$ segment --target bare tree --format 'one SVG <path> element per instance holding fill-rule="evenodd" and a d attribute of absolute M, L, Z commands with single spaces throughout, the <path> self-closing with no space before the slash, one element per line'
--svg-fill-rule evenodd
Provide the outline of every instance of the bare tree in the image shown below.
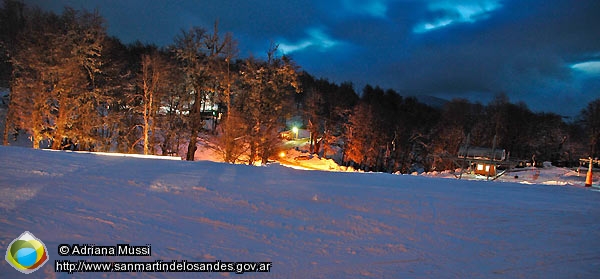
<path fill-rule="evenodd" d="M 143 150 L 144 154 L 153 153 L 155 143 L 157 124 L 156 118 L 160 108 L 165 93 L 168 89 L 169 83 L 167 79 L 169 76 L 169 63 L 156 49 L 148 54 L 142 54 L 141 59 L 140 85 L 140 106 L 142 117 L 142 136 L 139 140 L 143 141 Z"/>
<path fill-rule="evenodd" d="M 201 28 L 195 27 L 188 32 L 184 32 L 177 38 L 175 47 L 176 55 L 180 61 L 184 73 L 185 73 L 189 91 L 194 95 L 194 102 L 189 113 L 189 124 L 191 133 L 189 141 L 186 159 L 192 161 L 196 150 L 197 138 L 204 125 L 204 121 L 202 117 L 202 112 L 206 109 L 206 105 L 214 103 L 219 92 L 221 82 L 223 81 L 218 78 L 223 76 L 221 73 L 225 59 L 225 50 L 231 37 L 226 35 L 224 39 L 220 38 L 218 31 L 218 25 L 216 22 L 212 34 Z"/>

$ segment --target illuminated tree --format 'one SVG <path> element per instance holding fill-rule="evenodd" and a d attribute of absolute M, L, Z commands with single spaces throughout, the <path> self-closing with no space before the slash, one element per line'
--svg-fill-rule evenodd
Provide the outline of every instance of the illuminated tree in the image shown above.
<path fill-rule="evenodd" d="M 286 100 L 291 102 L 290 93 L 295 92 L 300 92 L 297 76 L 297 68 L 288 57 L 276 57 L 277 46 L 272 44 L 267 54 L 267 60 L 263 61 L 252 58 L 247 59 L 241 72 L 241 88 L 240 95 L 236 97 L 239 101 L 238 106 L 243 119 L 246 123 L 247 131 L 246 142 L 249 146 L 250 154 L 249 164 L 254 164 L 255 158 L 259 158 L 265 164 L 275 152 L 279 143 L 278 135 L 279 131 L 285 124 L 283 117 L 285 113 L 284 109 Z"/>
<path fill-rule="evenodd" d="M 154 150 L 157 134 L 157 116 L 164 97 L 169 89 L 170 84 L 168 81 L 170 69 L 169 61 L 155 50 L 150 53 L 142 54 L 141 59 L 141 70 L 139 74 L 138 85 L 140 93 L 137 95 L 139 103 L 138 107 L 141 109 L 142 121 L 142 136 L 138 141 L 142 141 L 144 154 L 148 154 Z"/>
<path fill-rule="evenodd" d="M 240 73 L 239 69 L 242 62 L 234 62 L 233 59 L 237 57 L 238 51 L 237 46 L 237 42 L 231 39 L 231 34 L 227 34 L 230 38 L 226 40 L 226 44 L 224 49 L 225 59 L 225 67 L 222 71 L 222 77 L 221 77 L 223 89 L 220 101 L 225 104 L 225 112 L 221 121 L 220 129 L 220 133 L 217 140 L 224 162 L 235 163 L 246 150 L 246 145 L 244 139 L 247 130 L 247 123 L 243 120 L 243 115 L 240 111 L 240 106 L 235 106 L 236 97 L 241 95 L 237 93 L 241 90 L 239 85 L 240 81 Z"/>
<path fill-rule="evenodd" d="M 19 47 L 12 60 L 14 66 L 11 110 L 12 124 L 27 131 L 32 137 L 34 147 L 38 148 L 41 140 L 48 139 L 53 149 L 60 149 L 64 139 L 85 141 L 90 140 L 90 130 L 97 120 L 95 100 L 98 93 L 95 81 L 100 71 L 100 60 L 105 32 L 101 18 L 96 13 L 80 12 L 67 8 L 61 16 L 35 10 L 31 13 L 23 30 L 18 37 Z"/>
<path fill-rule="evenodd" d="M 221 86 L 222 71 L 224 67 L 226 55 L 225 50 L 228 43 L 232 38 L 228 35 L 221 39 L 218 32 L 218 24 L 215 23 L 212 35 L 202 28 L 196 27 L 187 32 L 184 32 L 176 38 L 175 47 L 175 52 L 186 78 L 187 90 L 195 97 L 191 108 L 189 112 L 189 120 L 190 136 L 186 158 L 188 160 L 193 161 L 197 142 L 197 138 L 204 125 L 202 113 L 205 109 L 207 104 L 214 104 L 219 91 L 223 89 Z"/>
<path fill-rule="evenodd" d="M 373 124 L 375 121 L 371 107 L 363 102 L 356 106 L 354 111 L 350 116 L 347 131 L 347 139 L 344 159 L 359 164 L 359 168 L 371 167 L 375 165 L 374 161 L 377 151 L 377 144 L 375 140 L 375 132 L 373 128 Z"/>

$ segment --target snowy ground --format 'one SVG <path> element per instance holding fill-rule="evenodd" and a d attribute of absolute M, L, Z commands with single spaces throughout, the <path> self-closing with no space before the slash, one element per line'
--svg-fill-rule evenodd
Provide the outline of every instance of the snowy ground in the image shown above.
<path fill-rule="evenodd" d="M 42 269 L 26 276 L 11 268 L 6 261 L 0 261 L 0 278 L 224 278 L 236 277 L 243 278 L 597 278 L 600 270 L 600 191 L 581 187 L 445 179 L 420 176 L 295 170 L 276 164 L 260 167 L 209 162 L 188 162 L 46 151 L 0 146 L 0 244 L 2 256 L 11 241 L 27 230 L 44 242 L 49 251 L 50 260 Z M 85 260 L 97 261 L 152 261 L 157 260 L 220 261 L 273 261 L 272 273 L 214 273 L 210 274 L 178 273 L 54 273 L 54 260 Z M 60 243 L 108 245 L 127 243 L 134 245 L 152 244 L 152 257 L 59 257 L 57 250 Z"/>

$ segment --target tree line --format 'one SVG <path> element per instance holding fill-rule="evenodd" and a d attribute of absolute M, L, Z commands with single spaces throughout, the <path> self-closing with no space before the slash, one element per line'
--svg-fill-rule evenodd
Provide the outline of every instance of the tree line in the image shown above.
<path fill-rule="evenodd" d="M 26 6 L 17 0 L 5 0 L 0 13 L 0 44 L 0 87 L 10 88 L 10 97 L 3 137 L 4 144 L 21 131 L 30 135 L 35 149 L 44 144 L 54 149 L 76 146 L 80 150 L 112 151 L 164 155 L 177 154 L 193 161 L 199 135 L 210 135 L 225 162 L 267 162 L 280 148 L 280 132 L 286 129 L 286 120 L 299 115 L 310 134 L 310 152 L 326 157 L 334 157 L 338 163 L 366 170 L 408 173 L 417 169 L 432 170 L 454 169 L 452 159 L 467 139 L 472 146 L 490 146 L 494 144 L 509 151 L 512 158 L 528 159 L 535 155 L 538 161 L 576 162 L 580 157 L 597 156 L 600 145 L 600 99 L 589 103 L 576 121 L 566 121 L 557 114 L 533 112 L 523 103 L 512 104 L 503 93 L 486 105 L 462 99 L 453 100 L 440 107 L 426 105 L 411 97 L 403 97 L 397 91 L 366 85 L 359 94 L 350 82 L 338 84 L 314 77 L 300 70 L 290 57 L 279 55 L 276 44 L 271 44 L 263 58 L 240 58 L 236 41 L 231 33 L 220 33 L 217 22 L 210 28 L 194 27 L 176 34 L 171 45 L 161 48 L 139 42 L 127 45 L 107 35 L 104 20 L 98 13 L 65 8 L 61 15 Z"/>
<path fill-rule="evenodd" d="M 554 113 L 532 112 L 525 103 L 511 103 L 506 94 L 500 93 L 487 105 L 471 102 L 465 99 L 454 99 L 437 108 L 420 102 L 415 97 L 404 97 L 390 89 L 386 90 L 366 85 L 360 95 L 354 92 L 348 84 L 336 85 L 322 79 L 316 80 L 305 74 L 303 78 L 304 89 L 302 96 L 311 137 L 328 144 L 311 145 L 311 151 L 321 155 L 331 155 L 340 150 L 342 155 L 337 162 L 366 170 L 408 173 L 419 170 L 451 170 L 457 168 L 456 161 L 458 151 L 462 145 L 503 148 L 508 152 L 509 159 L 540 162 L 547 161 L 570 166 L 579 165 L 579 158 L 597 157 L 600 149 L 600 99 L 590 102 L 577 118 L 569 121 Z"/>

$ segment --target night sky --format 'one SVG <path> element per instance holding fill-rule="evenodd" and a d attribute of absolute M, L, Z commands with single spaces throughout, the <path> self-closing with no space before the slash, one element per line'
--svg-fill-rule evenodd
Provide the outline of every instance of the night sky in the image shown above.
<path fill-rule="evenodd" d="M 534 111 L 554 112 L 567 116 L 575 116 L 591 101 L 600 97 L 600 0 L 345 0 L 327 1 L 317 0 L 251 1 L 231 0 L 213 1 L 191 0 L 27 0 L 24 2 L 60 13 L 65 5 L 78 9 L 97 10 L 107 20 L 108 34 L 119 37 L 125 44 L 137 40 L 162 46 L 171 44 L 176 34 L 192 26 L 211 28 L 215 20 L 219 20 L 220 30 L 232 32 L 239 44 L 241 57 L 264 55 L 271 41 L 279 43 L 281 51 L 290 56 L 305 70 L 318 78 L 322 77 L 334 82 L 352 81 L 359 93 L 366 84 L 394 89 L 402 95 L 427 95 L 450 99 L 458 97 L 486 103 L 499 93 L 507 93 L 511 102 L 524 102 Z"/>

